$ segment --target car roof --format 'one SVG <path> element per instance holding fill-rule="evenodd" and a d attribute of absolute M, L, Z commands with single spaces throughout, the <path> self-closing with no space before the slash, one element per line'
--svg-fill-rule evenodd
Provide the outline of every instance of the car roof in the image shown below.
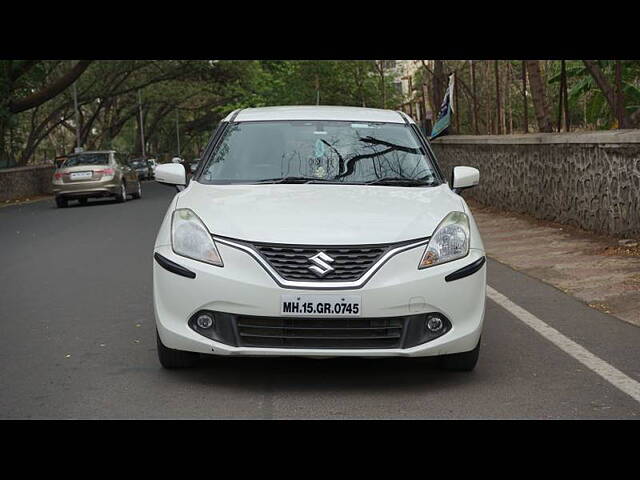
<path fill-rule="evenodd" d="M 115 153 L 115 150 L 91 150 L 93 151 L 89 151 L 75 152 L 70 154 L 67 156 L 82 155 L 80 154 L 95 153 L 111 153 L 111 152 Z"/>
<path fill-rule="evenodd" d="M 399 111 L 371 108 L 339 106 L 275 106 L 271 107 L 250 108 L 233 111 L 224 120 L 242 122 L 276 120 L 322 120 L 374 122 L 399 123 L 414 122 L 407 116 Z"/>

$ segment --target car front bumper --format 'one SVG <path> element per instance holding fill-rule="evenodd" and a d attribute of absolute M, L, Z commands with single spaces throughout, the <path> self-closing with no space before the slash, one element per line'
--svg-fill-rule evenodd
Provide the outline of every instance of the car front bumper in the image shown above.
<path fill-rule="evenodd" d="M 444 281 L 446 276 L 484 257 L 484 251 L 472 249 L 465 258 L 422 270 L 416 269 L 424 250 L 424 245 L 398 254 L 391 258 L 360 288 L 348 290 L 318 290 L 285 288 L 278 286 L 256 260 L 246 253 L 218 242 L 218 248 L 225 267 L 217 267 L 176 255 L 170 245 L 156 247 L 155 252 L 194 273 L 196 278 L 188 278 L 167 270 L 154 260 L 153 275 L 153 290 L 154 310 L 158 332 L 164 345 L 172 349 L 219 355 L 335 357 L 337 356 L 380 357 L 404 356 L 409 357 L 432 356 L 470 351 L 477 345 L 482 331 L 485 308 L 486 284 L 486 264 L 473 274 L 451 281 Z M 232 346 L 212 340 L 194 331 L 187 322 L 197 311 L 204 310 L 249 316 L 280 317 L 281 294 L 322 294 L 361 295 L 362 318 L 406 317 L 435 312 L 443 314 L 450 320 L 452 327 L 447 333 L 426 343 L 408 348 L 277 348 Z"/>

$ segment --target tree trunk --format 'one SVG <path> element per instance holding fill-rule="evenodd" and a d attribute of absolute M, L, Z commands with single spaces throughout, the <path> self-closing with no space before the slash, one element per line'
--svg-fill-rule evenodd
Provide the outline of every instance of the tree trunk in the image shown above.
<path fill-rule="evenodd" d="M 459 111 L 459 107 L 458 96 L 459 92 L 457 75 L 455 75 L 454 78 L 454 92 L 452 92 L 454 96 L 454 100 L 455 110 L 454 114 L 455 116 L 456 132 L 460 134 L 460 125 L 459 120 L 461 115 Z"/>
<path fill-rule="evenodd" d="M 619 109 L 620 103 L 624 107 L 624 97 L 621 89 L 618 96 L 613 87 L 602 71 L 597 62 L 592 60 L 583 60 L 583 62 L 590 73 L 598 85 L 604 96 L 611 110 L 618 121 L 618 128 L 632 128 L 632 122 L 629 115 L 624 108 Z"/>
<path fill-rule="evenodd" d="M 557 131 L 560 132 L 562 125 L 562 115 L 564 103 L 563 100 L 565 72 L 564 60 L 561 60 L 561 70 L 559 86 L 558 107 L 558 114 Z"/>
<path fill-rule="evenodd" d="M 622 126 L 623 123 L 625 123 L 624 118 L 624 96 L 622 88 L 622 68 L 620 60 L 615 60 L 615 71 L 616 111 L 616 115 L 620 128 L 627 128 Z"/>
<path fill-rule="evenodd" d="M 549 109 L 547 104 L 543 78 L 540 69 L 540 65 L 538 60 L 527 60 L 526 62 L 534 108 L 537 122 L 540 132 L 552 132 L 553 130 L 552 124 L 549 113 Z"/>
<path fill-rule="evenodd" d="M 511 63 L 509 61 L 507 64 L 507 78 L 505 88 L 505 111 L 508 112 L 509 119 L 507 124 L 506 121 L 506 113 L 505 116 L 505 125 L 507 125 L 506 132 L 510 135 L 513 131 L 513 110 L 511 106 L 511 86 L 513 78 L 512 67 Z"/>
<path fill-rule="evenodd" d="M 496 91 L 496 132 L 499 136 L 502 132 L 501 125 L 502 120 L 501 115 L 501 105 L 500 86 L 499 65 L 497 60 L 494 60 L 495 81 Z"/>
<path fill-rule="evenodd" d="M 522 81 L 523 87 L 522 85 L 523 102 L 524 110 L 523 127 L 524 133 L 528 133 L 528 111 L 527 88 L 527 80 L 526 65 L 525 61 L 522 61 Z"/>
<path fill-rule="evenodd" d="M 564 93 L 563 94 L 564 104 L 565 126 L 566 131 L 570 133 L 570 120 L 568 100 L 568 86 L 565 61 L 563 60 L 562 66 L 563 72 Z"/>
<path fill-rule="evenodd" d="M 6 136 L 6 132 L 8 128 L 8 120 L 5 116 L 0 116 L 0 167 L 6 166 L 10 166 L 10 153 L 5 140 Z"/>
<path fill-rule="evenodd" d="M 507 134 L 507 108 L 506 104 L 508 95 L 508 72 L 504 71 L 506 72 L 502 75 L 502 79 L 501 92 L 502 92 L 501 99 L 502 125 L 502 130 L 503 134 Z"/>
<path fill-rule="evenodd" d="M 434 60 L 433 89 L 432 88 L 433 96 L 433 102 L 436 107 L 438 114 L 444 97 L 444 93 L 445 89 L 443 86 L 443 79 L 444 73 L 443 60 Z"/>
<path fill-rule="evenodd" d="M 376 68 L 380 77 L 380 87 L 382 104 L 382 108 L 386 108 L 386 94 L 385 85 L 384 60 L 376 61 Z"/>
<path fill-rule="evenodd" d="M 430 105 L 428 99 L 429 97 L 426 82 L 423 81 L 422 90 L 422 98 L 424 106 L 424 110 L 425 114 L 424 123 L 425 135 L 430 135 L 432 128 L 433 114 L 433 110 Z"/>
<path fill-rule="evenodd" d="M 483 86 L 482 93 L 486 99 L 486 120 L 487 134 L 491 135 L 495 133 L 495 127 L 492 114 L 493 109 L 490 102 L 491 93 L 490 76 L 490 67 L 489 62 L 485 62 L 484 67 L 484 75 L 481 77 L 484 78 L 486 82 Z"/>
<path fill-rule="evenodd" d="M 479 134 L 478 123 L 478 111 L 476 95 L 476 86 L 475 69 L 475 65 L 473 61 L 474 60 L 470 60 L 471 72 L 472 94 L 473 99 L 472 100 L 473 106 L 472 104 L 473 112 L 473 126 L 475 134 L 477 135 Z"/>
<path fill-rule="evenodd" d="M 431 119 L 435 122 L 435 112 L 437 112 L 438 107 L 433 102 L 433 72 L 429 68 L 424 60 L 421 60 L 422 65 L 424 70 L 423 83 L 423 91 L 425 106 L 426 109 L 431 112 Z M 431 84 L 431 88 L 429 90 L 427 79 L 427 72 L 431 75 L 432 80 Z"/>
<path fill-rule="evenodd" d="M 18 100 L 11 101 L 9 104 L 9 109 L 11 113 L 17 113 L 39 106 L 60 93 L 72 84 L 87 68 L 91 62 L 90 60 L 83 60 L 78 62 L 75 66 L 59 79 L 28 96 Z"/>

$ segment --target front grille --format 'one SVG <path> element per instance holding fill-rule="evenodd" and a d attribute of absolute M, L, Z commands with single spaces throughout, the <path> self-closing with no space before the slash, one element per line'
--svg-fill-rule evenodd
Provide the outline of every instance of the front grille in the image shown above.
<path fill-rule="evenodd" d="M 241 316 L 235 316 L 236 323 L 240 346 L 251 347 L 294 348 L 318 348 L 335 349 L 346 348 L 350 349 L 367 348 L 377 349 L 384 348 L 400 348 L 405 321 L 405 317 L 380 318 L 296 318 Z"/>
<path fill-rule="evenodd" d="M 254 247 L 262 256 L 277 272 L 282 278 L 292 281 L 317 280 L 328 281 L 355 281 L 361 278 L 391 247 L 391 245 L 328 247 L 298 246 L 267 244 L 253 244 Z M 334 269 L 320 277 L 308 268 L 314 265 L 309 259 L 321 252 L 334 259 L 328 264 Z"/>

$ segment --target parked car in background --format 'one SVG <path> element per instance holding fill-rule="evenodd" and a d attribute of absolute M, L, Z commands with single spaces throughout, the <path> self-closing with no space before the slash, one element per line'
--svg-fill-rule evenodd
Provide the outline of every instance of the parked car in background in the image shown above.
<path fill-rule="evenodd" d="M 151 168 L 147 161 L 141 158 L 131 160 L 129 162 L 131 166 L 136 172 L 140 180 L 145 180 L 151 178 Z"/>
<path fill-rule="evenodd" d="M 86 204 L 88 198 L 113 197 L 124 203 L 129 195 L 136 199 L 141 197 L 141 186 L 136 172 L 126 161 L 122 155 L 114 151 L 109 151 L 89 151 L 70 155 L 55 172 L 52 181 L 52 185 L 56 203 L 58 207 L 66 207 L 69 200 L 78 200 L 82 204 Z"/>
<path fill-rule="evenodd" d="M 157 166 L 157 162 L 156 159 L 150 158 L 152 159 L 147 159 L 147 162 L 150 168 L 150 172 L 151 178 L 154 178 L 155 176 L 155 170 Z"/>
<path fill-rule="evenodd" d="M 184 188 L 173 199 L 161 225 L 154 247 L 153 291 L 159 361 L 166 368 L 192 366 L 200 354 L 235 356 L 380 357 L 436 357 L 444 369 L 470 371 L 477 365 L 485 311 L 486 279 L 485 251 L 476 223 L 460 191 L 478 185 L 479 170 L 469 167 L 455 167 L 448 184 L 428 142 L 410 117 L 399 111 L 329 106 L 251 108 L 231 113 L 219 126 L 200 168 L 188 183 L 182 164 L 158 165 L 156 181 Z"/>
<path fill-rule="evenodd" d="M 56 168 L 60 168 L 61 166 L 68 157 L 66 155 L 63 155 L 55 157 L 54 162 Z"/>

